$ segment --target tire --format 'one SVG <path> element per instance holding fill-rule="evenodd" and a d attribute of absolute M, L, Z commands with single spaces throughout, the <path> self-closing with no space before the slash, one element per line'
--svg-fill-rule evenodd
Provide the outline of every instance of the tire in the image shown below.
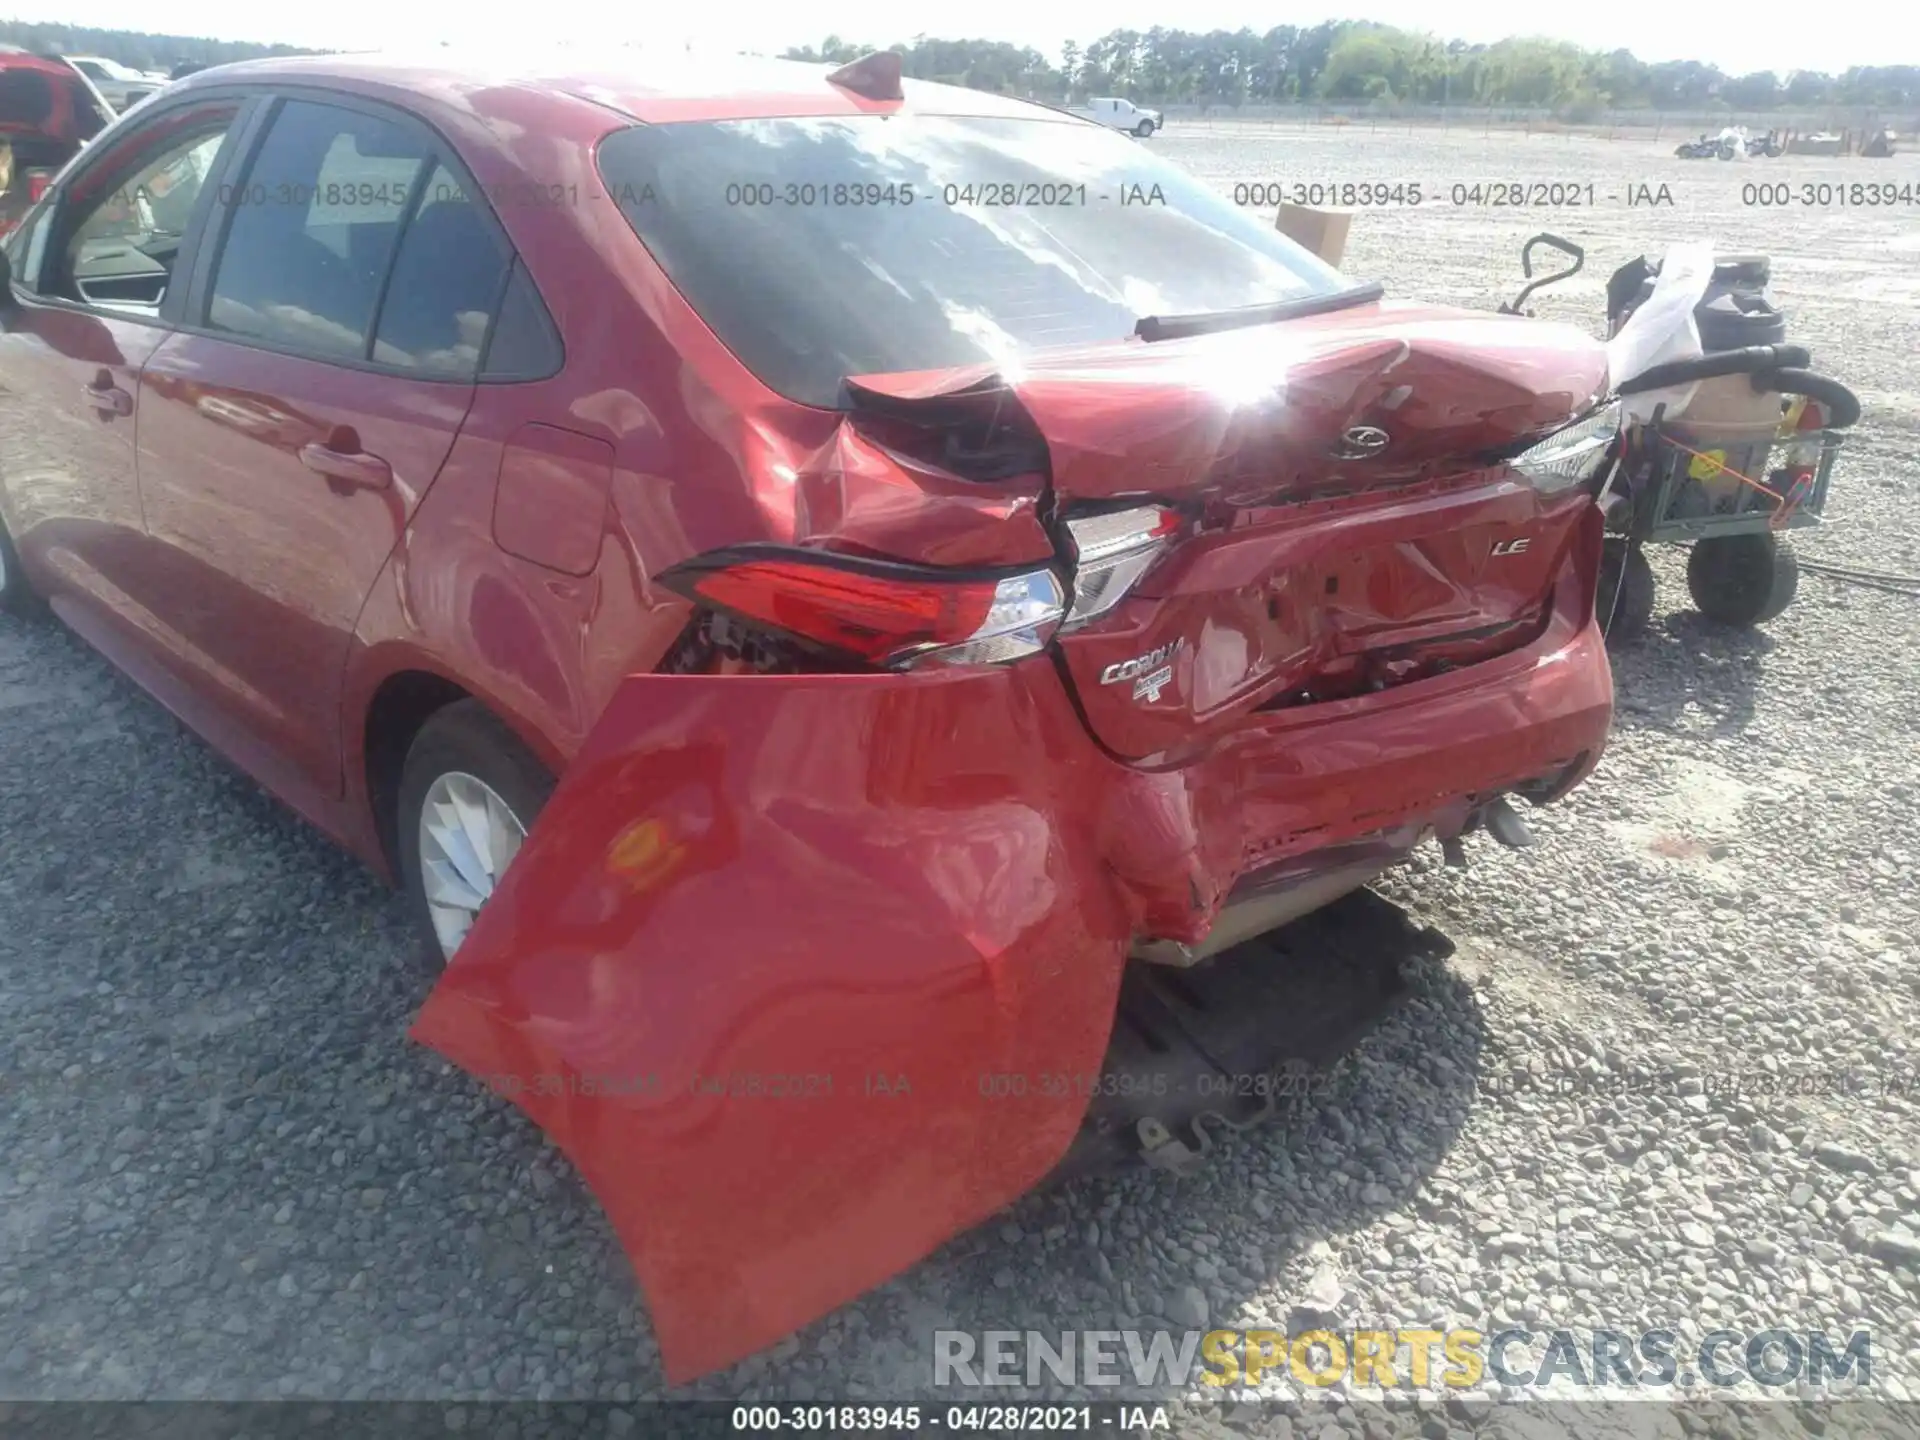
<path fill-rule="evenodd" d="M 1150 138 L 1156 128 L 1151 120 L 1142 120 L 1133 130 L 1134 137 L 1142 139 Z"/>
<path fill-rule="evenodd" d="M 37 617 L 45 612 L 44 600 L 31 587 L 3 520 L 0 520 L 0 612 L 22 617 Z"/>
<path fill-rule="evenodd" d="M 500 803 L 524 832 L 530 830 L 554 789 L 556 779 L 503 722 L 475 700 L 462 700 L 433 713 L 415 737 L 403 766 L 395 817 L 397 861 L 409 908 L 421 936 L 425 955 L 436 970 L 452 959 L 428 895 L 423 820 L 429 797 L 444 778 L 455 788 L 438 792 L 441 813 L 450 793 L 470 800 L 476 794 L 467 781 L 476 781 Z M 439 910 L 444 921 L 449 909 Z"/>
<path fill-rule="evenodd" d="M 1798 566 L 1789 538 L 1769 532 L 1705 538 L 1694 543 L 1688 565 L 1688 585 L 1696 606 L 1706 617 L 1730 626 L 1748 629 L 1777 617 L 1791 603 L 1797 588 Z"/>
<path fill-rule="evenodd" d="M 1596 604 L 1596 614 L 1609 643 L 1632 642 L 1644 635 L 1651 622 L 1656 596 L 1655 578 L 1643 548 L 1624 537 L 1610 537 L 1605 540 Z"/>

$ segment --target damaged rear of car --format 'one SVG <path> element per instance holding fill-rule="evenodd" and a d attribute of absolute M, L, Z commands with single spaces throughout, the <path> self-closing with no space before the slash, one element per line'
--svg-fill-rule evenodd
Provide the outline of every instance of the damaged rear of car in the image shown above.
<path fill-rule="evenodd" d="M 1602 347 L 1569 327 L 1384 301 L 1122 136 L 1036 108 L 1031 119 L 874 106 L 871 113 L 634 124 L 600 141 L 597 167 L 652 265 L 755 386 L 709 415 L 751 483 L 678 532 L 651 578 L 684 607 L 685 629 L 656 672 L 629 677 L 606 707 L 422 1012 L 415 1034 L 470 1070 L 496 1077 L 571 1156 L 601 1199 L 645 1285 L 671 1379 L 734 1361 L 885 1279 L 1042 1181 L 1072 1149 L 1117 1039 L 1115 1018 L 1129 974 L 1257 961 L 1221 952 L 1356 890 L 1425 840 L 1524 836 L 1508 799 L 1557 800 L 1598 760 L 1611 714 L 1611 679 L 1592 612 L 1602 524 L 1585 488 L 1612 434 Z"/>

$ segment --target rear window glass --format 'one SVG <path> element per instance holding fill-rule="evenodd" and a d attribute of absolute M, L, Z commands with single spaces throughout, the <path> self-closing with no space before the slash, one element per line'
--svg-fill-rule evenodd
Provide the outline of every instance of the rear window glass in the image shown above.
<path fill-rule="evenodd" d="M 688 302 L 763 382 L 792 400 L 836 408 L 847 376 L 1011 360 L 1035 349 L 1121 340 L 1142 317 L 1224 310 L 1334 292 L 1349 284 L 1339 273 L 1209 187 L 1124 135 L 1068 120 L 897 115 L 674 123 L 623 130 L 602 142 L 597 159 L 609 193 Z"/>

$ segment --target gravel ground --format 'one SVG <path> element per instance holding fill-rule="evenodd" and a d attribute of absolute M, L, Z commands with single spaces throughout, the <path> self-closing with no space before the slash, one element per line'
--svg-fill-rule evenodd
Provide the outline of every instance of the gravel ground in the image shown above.
<path fill-rule="evenodd" d="M 1662 597 L 1651 635 L 1618 657 L 1619 727 L 1601 771 L 1566 804 L 1530 817 L 1542 844 L 1522 855 L 1476 843 L 1466 872 L 1423 859 L 1384 888 L 1458 942 L 1459 954 L 1416 974 L 1413 998 L 1284 1123 L 1224 1142 L 1204 1173 L 1180 1179 L 1145 1171 L 1034 1196 L 864 1299 L 688 1394 L 804 1399 L 928 1396 L 932 1330 L 1286 1324 L 1308 1294 L 1342 1323 L 1873 1330 L 1875 1390 L 1920 1398 L 1920 918 L 1920 710 L 1913 704 L 1920 602 L 1806 576 L 1797 605 L 1760 636 L 1718 631 L 1691 612 L 1677 550 L 1655 553 Z M 645 1398 L 663 1389 L 643 1306 L 598 1208 L 518 1112 L 402 1038 L 423 990 L 398 901 L 206 749 L 59 626 L 0 622 L 0 1179 L 0 1397 Z M 1911 377 L 1920 312 L 1920 212 L 1742 208 L 1742 179 L 1920 178 L 1915 161 L 1676 162 L 1655 145 L 1459 133 L 1307 134 L 1214 126 L 1152 142 L 1214 181 L 1402 179 L 1434 191 L 1479 178 L 1670 184 L 1676 208 L 1489 211 L 1429 204 L 1358 219 L 1347 268 L 1406 294 L 1485 306 L 1512 291 L 1520 238 L 1544 225 L 1590 245 L 1593 273 L 1541 300 L 1542 313 L 1598 327 L 1605 273 L 1642 248 L 1705 232 L 1727 247 L 1769 250 L 1795 338 L 1860 391 L 1867 408 L 1822 530 L 1802 553 L 1920 571 L 1920 386 Z"/>

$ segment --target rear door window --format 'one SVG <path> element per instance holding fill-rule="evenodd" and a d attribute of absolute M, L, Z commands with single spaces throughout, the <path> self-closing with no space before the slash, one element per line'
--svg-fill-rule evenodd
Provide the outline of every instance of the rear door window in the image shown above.
<path fill-rule="evenodd" d="M 429 167 L 433 143 L 422 129 L 397 120 L 305 100 L 283 103 L 241 182 L 228 200 L 231 211 L 228 231 L 213 273 L 206 322 L 211 328 L 322 356 L 361 359 L 370 354 L 374 319 L 412 197 Z"/>
<path fill-rule="evenodd" d="M 431 377 L 470 379 L 475 375 L 506 285 L 513 253 L 450 169 L 437 163 L 426 177 L 416 210 L 402 239 L 380 315 L 372 356 L 374 361 Z"/>

